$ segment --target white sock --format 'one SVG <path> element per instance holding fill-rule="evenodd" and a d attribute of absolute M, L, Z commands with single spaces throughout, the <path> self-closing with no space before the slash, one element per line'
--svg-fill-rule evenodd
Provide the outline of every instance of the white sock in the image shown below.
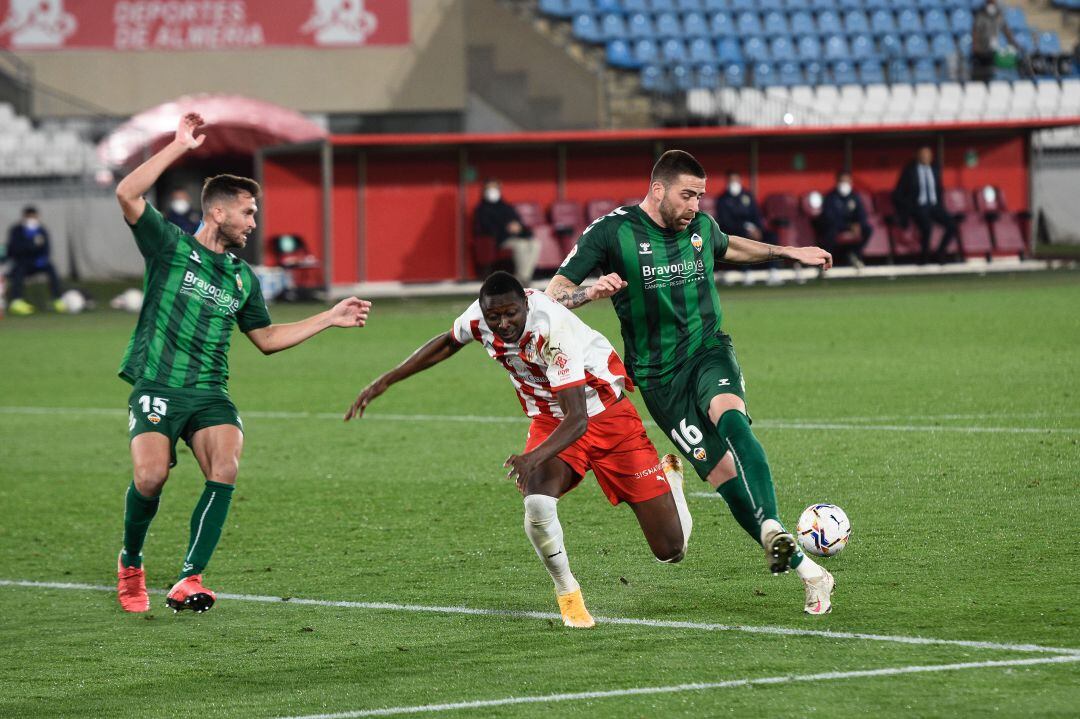
<path fill-rule="evenodd" d="M 765 519 L 760 526 L 759 535 L 759 542 L 764 546 L 766 537 L 775 532 L 779 531 L 783 531 L 783 526 L 778 521 L 771 519 Z"/>
<path fill-rule="evenodd" d="M 562 595 L 579 589 L 579 585 L 570 570 L 566 551 L 563 542 L 563 531 L 557 515 L 557 499 L 546 495 L 530 495 L 524 499 L 525 511 L 524 530 L 554 582 L 557 594 Z"/>
<path fill-rule="evenodd" d="M 801 580 L 813 580 L 822 576 L 824 570 L 808 556 L 804 553 L 802 562 L 794 569 Z"/>
<path fill-rule="evenodd" d="M 693 526 L 693 521 L 686 502 L 683 486 L 683 479 L 681 474 L 673 470 L 665 472 L 671 492 L 676 505 L 684 539 L 683 551 L 686 551 L 690 538 Z"/>

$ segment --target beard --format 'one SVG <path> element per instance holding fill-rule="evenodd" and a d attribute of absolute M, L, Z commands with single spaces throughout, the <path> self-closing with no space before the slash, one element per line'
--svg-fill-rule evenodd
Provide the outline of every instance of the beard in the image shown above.
<path fill-rule="evenodd" d="M 679 213 L 665 196 L 660 203 L 658 210 L 662 220 L 667 228 L 676 231 L 681 230 L 680 224 L 680 220 L 685 220 L 689 221 L 693 219 L 692 213 L 689 217 Z"/>
<path fill-rule="evenodd" d="M 219 227 L 218 233 L 226 248 L 241 248 L 245 247 L 247 239 L 247 234 L 241 229 L 232 226 L 228 224 L 224 224 Z"/>

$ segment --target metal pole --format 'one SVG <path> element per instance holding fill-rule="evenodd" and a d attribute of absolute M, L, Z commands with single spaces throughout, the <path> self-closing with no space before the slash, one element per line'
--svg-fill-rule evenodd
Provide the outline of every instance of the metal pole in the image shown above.
<path fill-rule="evenodd" d="M 357 190 L 358 194 L 357 205 L 357 224 L 358 259 L 357 276 L 361 282 L 367 282 L 366 233 L 365 214 L 366 180 L 367 156 L 365 151 L 361 150 L 357 155 L 358 177 Z"/>
<path fill-rule="evenodd" d="M 328 139 L 321 144 L 322 212 L 324 288 L 328 299 L 332 298 L 333 244 L 332 190 L 333 186 L 333 147 Z"/>
<path fill-rule="evenodd" d="M 263 227 L 267 220 L 267 207 L 265 201 L 265 197 L 259 199 L 262 203 L 262 208 L 261 217 L 255 228 L 255 236 L 254 259 L 256 264 L 261 265 L 264 263 L 264 244 Z M 254 154 L 254 179 L 262 188 L 264 183 L 264 162 L 265 160 L 262 148 L 257 148 Z"/>

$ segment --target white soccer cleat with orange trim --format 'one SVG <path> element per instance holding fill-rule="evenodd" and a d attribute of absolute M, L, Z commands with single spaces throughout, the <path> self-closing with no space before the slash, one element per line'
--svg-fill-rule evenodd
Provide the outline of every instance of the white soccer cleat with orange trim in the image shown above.
<path fill-rule="evenodd" d="M 832 574 L 822 568 L 822 576 L 812 580 L 804 580 L 805 588 L 805 603 L 804 610 L 806 614 L 818 616 L 831 613 L 831 594 L 835 585 L 835 581 Z"/>
<path fill-rule="evenodd" d="M 580 588 L 569 593 L 557 596 L 563 622 L 565 626 L 573 628 L 591 628 L 595 626 L 595 621 L 585 606 Z"/>

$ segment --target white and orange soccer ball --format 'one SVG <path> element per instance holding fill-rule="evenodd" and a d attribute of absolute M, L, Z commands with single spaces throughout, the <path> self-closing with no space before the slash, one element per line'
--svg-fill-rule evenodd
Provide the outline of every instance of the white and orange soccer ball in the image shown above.
<path fill-rule="evenodd" d="M 798 538 L 803 550 L 812 555 L 824 557 L 837 555 L 848 544 L 851 533 L 851 523 L 845 512 L 839 507 L 833 504 L 821 503 L 808 506 L 800 516 L 797 527 Z"/>

